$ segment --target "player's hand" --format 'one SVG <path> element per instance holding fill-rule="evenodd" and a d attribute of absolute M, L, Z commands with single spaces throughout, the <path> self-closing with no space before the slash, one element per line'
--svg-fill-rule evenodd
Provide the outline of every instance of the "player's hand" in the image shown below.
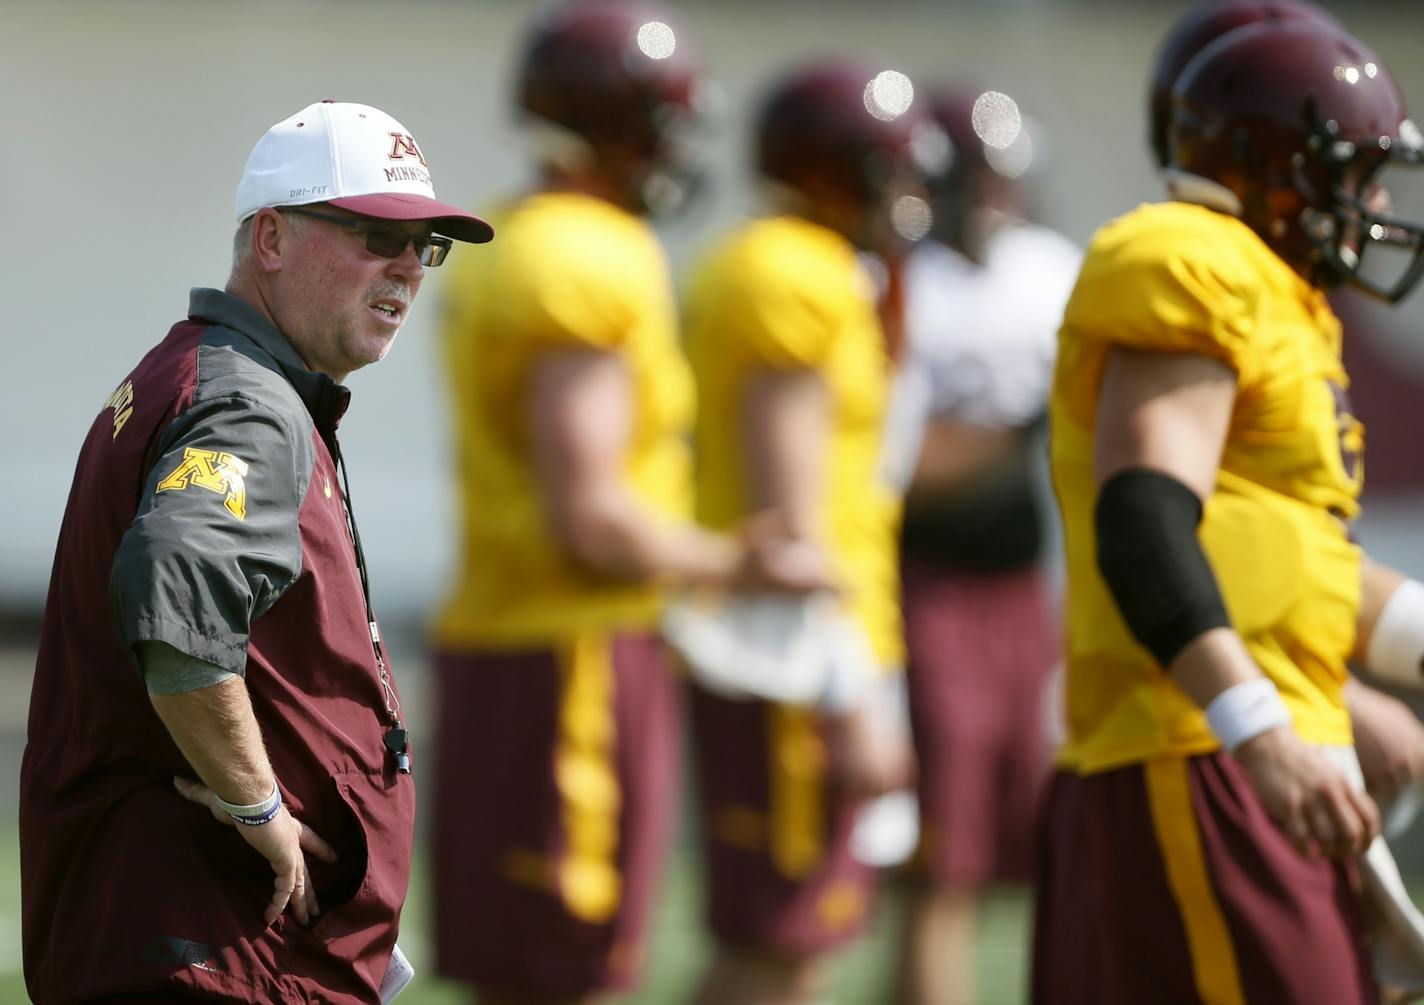
<path fill-rule="evenodd" d="M 1347 704 L 1353 721 L 1357 752 L 1368 792 L 1381 804 L 1388 804 L 1403 790 L 1424 776 L 1424 726 L 1406 704 L 1391 696 L 1353 680 L 1346 692 Z"/>
<path fill-rule="evenodd" d="M 270 863 L 275 874 L 273 897 L 264 914 L 265 923 L 270 926 L 290 904 L 294 915 L 301 924 L 308 925 L 320 912 L 304 853 L 329 863 L 336 862 L 336 853 L 327 842 L 292 816 L 284 804 L 270 822 L 256 826 L 238 825 L 229 815 L 217 806 L 215 793 L 207 786 L 186 778 L 174 777 L 176 789 L 188 800 L 207 807 L 220 822 L 237 828 L 242 837 Z"/>
<path fill-rule="evenodd" d="M 1363 852 L 1379 832 L 1380 822 L 1377 807 L 1368 795 L 1355 789 L 1341 771 L 1319 751 L 1301 741 L 1289 726 L 1280 726 L 1262 733 L 1235 750 L 1235 758 L 1245 767 L 1268 813 L 1303 855 L 1318 847 L 1327 855 L 1338 856 Z"/>
<path fill-rule="evenodd" d="M 743 548 L 743 558 L 733 584 L 734 589 L 741 592 L 759 592 L 808 593 L 839 590 L 828 561 L 821 548 L 802 537 L 795 536 L 777 512 L 765 511 L 749 517 L 742 527 L 739 537 Z"/>

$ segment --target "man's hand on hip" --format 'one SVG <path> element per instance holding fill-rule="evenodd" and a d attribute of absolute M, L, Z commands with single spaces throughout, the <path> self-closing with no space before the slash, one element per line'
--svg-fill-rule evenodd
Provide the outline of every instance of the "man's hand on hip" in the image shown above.
<path fill-rule="evenodd" d="M 265 923 L 270 926 L 290 904 L 297 921 L 307 926 L 320 912 L 305 856 L 309 854 L 327 863 L 336 862 L 336 853 L 326 841 L 294 817 L 282 805 L 272 820 L 258 826 L 240 825 L 218 806 L 216 794 L 205 785 L 187 778 L 175 777 L 174 782 L 179 792 L 190 801 L 207 806 L 219 822 L 237 828 L 242 837 L 270 863 L 275 873 L 274 895 L 264 914 Z"/>

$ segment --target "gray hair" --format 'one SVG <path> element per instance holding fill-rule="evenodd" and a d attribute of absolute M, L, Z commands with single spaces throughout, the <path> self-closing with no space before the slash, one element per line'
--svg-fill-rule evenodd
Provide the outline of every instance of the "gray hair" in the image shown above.
<path fill-rule="evenodd" d="M 231 272 L 235 275 L 245 266 L 251 255 L 253 214 L 243 220 L 238 226 L 233 239 Z M 301 216 L 289 215 L 285 217 L 294 234 L 300 234 L 306 221 Z"/>

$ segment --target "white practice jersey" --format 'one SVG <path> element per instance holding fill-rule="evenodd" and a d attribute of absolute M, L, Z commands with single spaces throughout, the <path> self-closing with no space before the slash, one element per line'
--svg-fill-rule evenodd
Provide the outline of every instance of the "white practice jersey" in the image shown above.
<path fill-rule="evenodd" d="M 949 417 L 968 424 L 997 429 L 1026 426 L 1044 412 L 1052 378 L 1058 328 L 1081 263 L 1082 251 L 1059 233 L 1036 225 L 1024 224 L 1002 228 L 991 240 L 982 266 L 935 240 L 922 241 L 908 259 L 904 279 L 906 346 L 887 424 L 884 456 L 886 473 L 898 486 L 907 484 L 917 457 L 925 423 L 932 417 Z"/>

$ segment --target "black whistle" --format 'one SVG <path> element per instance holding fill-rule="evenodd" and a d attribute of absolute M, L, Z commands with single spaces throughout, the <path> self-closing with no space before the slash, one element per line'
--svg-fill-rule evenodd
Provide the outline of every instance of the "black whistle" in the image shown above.
<path fill-rule="evenodd" d="M 398 773 L 411 774 L 410 759 L 408 753 L 408 732 L 402 727 L 394 727 L 384 735 L 384 744 L 394 757 Z"/>

